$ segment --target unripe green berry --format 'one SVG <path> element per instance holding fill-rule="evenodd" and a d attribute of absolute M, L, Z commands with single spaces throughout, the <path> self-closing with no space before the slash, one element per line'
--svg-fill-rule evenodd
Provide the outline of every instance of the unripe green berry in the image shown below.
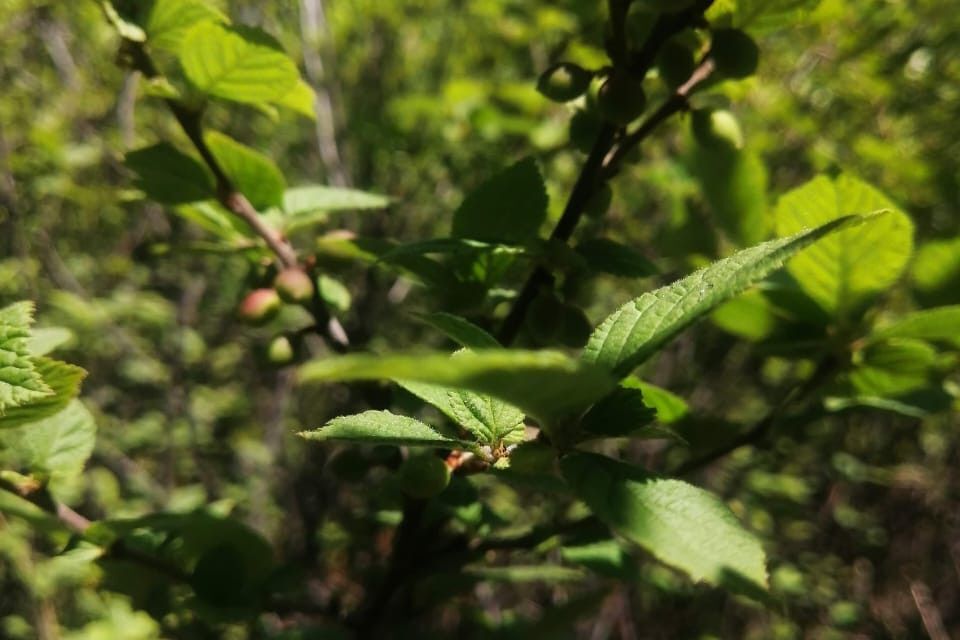
<path fill-rule="evenodd" d="M 413 454 L 404 461 L 398 470 L 397 475 L 402 491 L 411 497 L 419 499 L 428 499 L 440 493 L 449 485 L 451 477 L 451 470 L 444 460 L 431 454 Z"/>
<path fill-rule="evenodd" d="M 627 74 L 619 73 L 607 78 L 601 86 L 598 92 L 597 99 L 598 108 L 602 117 L 609 122 L 624 127 L 641 115 L 646 105 L 646 97 L 642 85 L 642 81 Z"/>
<path fill-rule="evenodd" d="M 572 145 L 578 150 L 584 153 L 589 153 L 602 127 L 602 122 L 595 111 L 578 110 L 573 115 L 570 122 L 569 135 Z"/>
<path fill-rule="evenodd" d="M 250 292 L 242 301 L 238 310 L 239 317 L 250 324 L 259 325 L 265 324 L 275 316 L 281 307 L 282 303 L 277 292 L 271 288 L 261 288 Z"/>
<path fill-rule="evenodd" d="M 744 144 L 744 139 L 742 131 L 736 117 L 730 112 L 726 110 L 716 110 L 705 109 L 692 112 L 691 126 L 694 137 L 698 143 L 707 148 L 717 150 L 737 150 L 742 148 Z"/>
<path fill-rule="evenodd" d="M 568 62 L 560 62 L 550 67 L 542 73 L 537 82 L 537 90 L 548 99 L 558 102 L 568 102 L 582 95 L 588 88 L 593 75 L 578 65 Z"/>
<path fill-rule="evenodd" d="M 300 304 L 308 301 L 313 297 L 314 286 L 312 280 L 308 274 L 300 268 L 294 267 L 290 267 L 285 269 L 278 274 L 274 281 L 274 287 L 282 300 L 289 303 Z"/>
<path fill-rule="evenodd" d="M 730 78 L 745 78 L 754 74 L 757 68 L 759 59 L 759 49 L 754 40 L 746 33 L 738 29 L 721 29 L 713 32 L 712 37 L 711 53 L 718 75 Z"/>
<path fill-rule="evenodd" d="M 595 191 L 588 201 L 584 209 L 584 213 L 589 217 L 596 219 L 602 218 L 609 209 L 612 201 L 612 190 L 607 182 L 603 182 Z"/>
<path fill-rule="evenodd" d="M 657 58 L 657 67 L 660 77 L 666 86 L 672 89 L 679 87 L 689 79 L 696 67 L 696 63 L 693 52 L 686 46 L 674 39 L 664 44 Z"/>
<path fill-rule="evenodd" d="M 267 350 L 267 355 L 269 362 L 275 365 L 284 365 L 293 361 L 295 355 L 295 351 L 289 338 L 285 336 L 276 336 L 270 343 Z"/>

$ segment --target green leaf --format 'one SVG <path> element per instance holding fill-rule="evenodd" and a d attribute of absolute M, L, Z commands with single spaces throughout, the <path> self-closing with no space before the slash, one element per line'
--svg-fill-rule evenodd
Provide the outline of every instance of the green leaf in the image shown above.
<path fill-rule="evenodd" d="M 138 175 L 134 185 L 144 192 L 148 198 L 166 204 L 182 204 L 215 198 L 216 192 L 212 175 L 200 161 L 167 143 L 159 143 L 154 145 L 129 152 L 125 157 L 125 165 Z"/>
<path fill-rule="evenodd" d="M 554 420 L 582 410 L 614 389 L 617 384 L 605 371 L 589 364 L 576 361 L 561 353 L 551 351 L 490 350 L 464 353 L 454 359 L 443 353 L 431 353 L 377 356 L 360 354 L 309 362 L 300 368 L 301 381 L 342 381 L 368 379 L 383 379 L 424 383 L 486 394 L 504 400 L 548 425 Z"/>
<path fill-rule="evenodd" d="M 280 106 L 293 111 L 311 120 L 316 120 L 316 113 L 314 105 L 315 99 L 315 94 L 313 89 L 305 80 L 300 79 L 291 90 L 284 94 L 280 98 L 273 100 L 273 104 Z"/>
<path fill-rule="evenodd" d="M 38 421 L 0 432 L 0 442 L 13 453 L 20 463 L 32 472 L 57 478 L 68 478 L 79 474 L 93 450 L 96 431 L 96 427 L 93 417 L 79 400 L 72 400 L 62 411 Z"/>
<path fill-rule="evenodd" d="M 719 304 L 737 295 L 782 266 L 786 260 L 817 240 L 844 227 L 864 220 L 858 216 L 848 216 L 791 237 L 767 242 L 739 252 L 730 257 L 718 261 L 670 285 L 645 294 L 623 306 L 601 323 L 591 336 L 583 354 L 584 361 L 604 366 L 622 377 L 656 352 L 669 340 Z"/>
<path fill-rule="evenodd" d="M 581 418 L 580 428 L 592 437 L 627 437 L 652 422 L 655 416 L 656 412 L 645 404 L 642 391 L 636 388 L 621 387 L 592 406 L 588 412 Z"/>
<path fill-rule="evenodd" d="M 230 244 L 246 244 L 255 237 L 253 230 L 216 201 L 204 201 L 177 206 L 173 211 L 179 216 L 193 223 Z"/>
<path fill-rule="evenodd" d="M 448 390 L 448 403 L 457 423 L 475 435 L 481 443 L 497 446 L 505 442 L 509 443 L 521 441 L 524 433 L 524 413 L 516 407 L 487 395 L 458 389 Z M 462 357 L 462 353 L 454 356 L 456 358 Z"/>
<path fill-rule="evenodd" d="M 887 210 L 886 214 L 875 218 L 870 225 L 843 231 L 821 242 L 792 261 L 787 269 L 803 290 L 825 310 L 841 318 L 859 312 L 874 296 L 890 287 L 899 278 L 911 255 L 913 225 L 909 218 L 881 193 L 865 183 L 848 176 L 842 175 L 835 180 L 820 176 L 783 196 L 778 202 L 775 213 L 775 225 L 778 236 L 788 236 L 801 230 L 817 226 L 849 214 Z"/>
<path fill-rule="evenodd" d="M 712 322 L 725 331 L 742 338 L 753 341 L 760 341 L 772 335 L 777 328 L 777 318 L 771 305 L 766 296 L 758 290 L 750 290 L 721 305 L 712 312 L 711 317 Z"/>
<path fill-rule="evenodd" d="M 454 214 L 452 236 L 492 242 L 519 242 L 536 237 L 546 218 L 548 199 L 543 179 L 533 158 L 525 158 L 487 180 L 468 195 Z"/>
<path fill-rule="evenodd" d="M 757 155 L 747 150 L 711 148 L 697 144 L 691 162 L 691 167 L 700 184 L 703 193 L 719 224 L 730 237 L 742 246 L 750 246 L 763 240 L 767 235 L 766 201 L 767 193 L 767 175 L 765 166 Z"/>
<path fill-rule="evenodd" d="M 960 305 L 954 305 L 918 311 L 906 314 L 887 325 L 875 329 L 870 335 L 870 339 L 905 338 L 912 338 L 936 342 L 943 342 L 956 347 L 960 347 Z"/>
<path fill-rule="evenodd" d="M 358 444 L 381 444 L 401 446 L 416 446 L 436 448 L 471 448 L 476 446 L 471 442 L 445 436 L 430 426 L 417 420 L 385 411 L 367 411 L 359 414 L 337 417 L 319 429 L 301 432 L 299 435 L 309 440 L 350 442 Z"/>
<path fill-rule="evenodd" d="M 204 140 L 217 160 L 224 172 L 230 179 L 238 190 L 243 193 L 254 207 L 259 210 L 282 205 L 286 185 L 282 173 L 270 158 L 246 146 L 219 132 L 211 131 L 204 134 Z"/>
<path fill-rule="evenodd" d="M 440 331 L 452 340 L 467 348 L 476 349 L 494 349 L 502 347 L 498 341 L 486 331 L 465 319 L 453 314 L 441 312 L 424 314 L 416 314 L 417 318 Z"/>
<path fill-rule="evenodd" d="M 580 242 L 574 250 L 583 257 L 591 270 L 618 276 L 632 278 L 640 278 L 655 275 L 658 271 L 655 265 L 639 252 L 623 244 L 604 238 L 598 238 Z"/>
<path fill-rule="evenodd" d="M 478 580 L 513 583 L 547 582 L 549 583 L 581 581 L 586 577 L 583 571 L 558 565 L 534 565 L 530 566 L 518 565 L 503 566 L 499 567 L 483 565 L 469 565 L 462 568 L 465 574 Z"/>
<path fill-rule="evenodd" d="M 28 352 L 35 356 L 44 356 L 74 339 L 74 335 L 71 330 L 63 327 L 51 327 L 47 328 L 33 328 L 31 332 L 31 336 L 28 343 Z"/>
<path fill-rule="evenodd" d="M 244 103 L 270 102 L 294 89 L 299 79 L 299 73 L 295 65 L 273 38 L 260 30 L 248 27 L 229 27 L 211 22 L 201 22 L 190 29 L 184 37 L 179 50 L 179 59 L 188 80 L 199 90 L 212 96 Z"/>
<path fill-rule="evenodd" d="M 354 189 L 317 185 L 308 185 L 287 189 L 283 197 L 283 210 L 289 216 L 296 216 L 316 211 L 322 211 L 327 212 L 349 210 L 367 210 L 382 209 L 390 205 L 390 197 Z"/>
<path fill-rule="evenodd" d="M 192 26 L 200 22 L 229 22 L 228 18 L 217 8 L 205 0 L 157 0 L 153 4 L 145 24 L 149 45 L 154 48 L 175 52 L 179 51 L 181 43 L 187 32 Z"/>
<path fill-rule="evenodd" d="M 773 29 L 795 24 L 802 19 L 803 14 L 813 9 L 819 4 L 820 0 L 717 0 L 708 10 L 706 16 L 712 25 L 723 26 L 748 27 L 752 29 Z"/>
<path fill-rule="evenodd" d="M 632 376 L 625 379 L 621 384 L 625 386 L 634 386 L 642 391 L 644 398 L 644 403 L 655 411 L 657 421 L 663 424 L 670 424 L 680 421 L 689 413 L 689 407 L 685 400 L 679 396 L 663 388 L 642 381 Z"/>
<path fill-rule="evenodd" d="M 320 274 L 317 279 L 317 287 L 320 297 L 332 308 L 343 313 L 349 310 L 352 300 L 352 296 L 349 289 L 340 281 L 332 277 L 325 274 Z"/>
<path fill-rule="evenodd" d="M 30 337 L 30 326 L 33 320 L 33 304 L 29 302 L 19 302 L 0 309 L 0 415 L 12 408 L 39 400 L 53 393 L 37 369 L 29 351 Z"/>
<path fill-rule="evenodd" d="M 82 368 L 62 362 L 42 357 L 34 358 L 36 370 L 41 376 L 45 384 L 52 390 L 52 394 L 9 409 L 0 416 L 0 430 L 15 427 L 41 419 L 57 413 L 64 409 L 70 401 L 78 395 L 81 383 L 86 374 Z"/>
<path fill-rule="evenodd" d="M 954 238 L 935 240 L 923 244 L 917 252 L 911 270 L 911 277 L 919 300 L 928 305 L 960 303 L 960 236 Z"/>
<path fill-rule="evenodd" d="M 144 42 L 146 39 L 146 34 L 142 28 L 129 18 L 133 17 L 126 12 L 122 15 L 110 0 L 101 0 L 100 5 L 108 21 L 116 30 L 123 39 L 135 42 Z"/>
<path fill-rule="evenodd" d="M 703 581 L 754 594 L 766 590 L 767 580 L 765 555 L 759 540 L 744 528 L 725 504 L 713 494 L 681 481 L 653 476 L 633 466 L 599 455 L 577 452 L 564 457 L 560 463 L 562 474 L 575 493 L 599 519 L 621 535 L 644 548 L 664 563 L 686 572 L 695 581 Z"/>

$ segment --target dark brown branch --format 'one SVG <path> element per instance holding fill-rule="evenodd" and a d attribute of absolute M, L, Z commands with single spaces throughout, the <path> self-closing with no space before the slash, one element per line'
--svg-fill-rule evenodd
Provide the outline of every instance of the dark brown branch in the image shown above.
<path fill-rule="evenodd" d="M 181 128 L 214 176 L 218 199 L 225 208 L 246 222 L 256 234 L 262 238 L 284 267 L 295 267 L 298 263 L 297 253 L 291 244 L 279 233 L 265 222 L 243 193 L 239 191 L 224 171 L 203 138 L 201 119 L 202 112 L 187 107 L 175 99 L 167 98 L 165 102 Z M 159 77 L 157 69 L 141 43 L 126 41 L 125 43 L 132 57 L 133 67 L 149 79 Z"/>

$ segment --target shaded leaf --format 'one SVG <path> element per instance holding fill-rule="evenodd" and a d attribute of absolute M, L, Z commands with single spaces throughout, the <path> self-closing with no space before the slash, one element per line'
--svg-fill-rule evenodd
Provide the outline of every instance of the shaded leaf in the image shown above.
<path fill-rule="evenodd" d="M 937 342 L 944 342 L 956 347 L 960 347 L 960 305 L 955 305 L 918 311 L 906 314 L 888 324 L 874 330 L 870 335 L 870 339 L 903 338 L 912 338 Z"/>
<path fill-rule="evenodd" d="M 129 152 L 125 157 L 125 165 L 138 175 L 134 185 L 144 192 L 148 198 L 166 204 L 182 204 L 215 198 L 216 194 L 213 177 L 202 163 L 192 156 L 184 153 L 167 143 L 159 143 L 154 145 Z"/>
<path fill-rule="evenodd" d="M 417 314 L 417 318 L 429 325 L 444 333 L 447 337 L 465 347 L 473 349 L 494 349 L 502 347 L 498 341 L 486 331 L 465 319 L 453 314 L 440 312 L 425 314 Z"/>
<path fill-rule="evenodd" d="M 701 581 L 755 594 L 766 589 L 767 579 L 765 554 L 759 540 L 744 528 L 725 504 L 713 494 L 681 481 L 656 477 L 630 465 L 600 455 L 577 452 L 564 457 L 560 463 L 563 476 L 578 497 L 583 500 L 597 517 L 619 534 L 644 548 L 661 561 L 685 572 L 695 581 Z"/>
<path fill-rule="evenodd" d="M 525 158 L 487 180 L 468 195 L 454 214 L 452 236 L 494 242 L 518 242 L 535 237 L 546 218 L 548 201 L 544 182 L 536 163 L 532 158 Z"/>
<path fill-rule="evenodd" d="M 618 276 L 633 278 L 647 277 L 658 273 L 657 267 L 639 252 L 623 244 L 604 238 L 597 238 L 581 242 L 576 246 L 575 251 L 586 260 L 588 267 L 593 270 Z"/>
<path fill-rule="evenodd" d="M 616 387 L 614 380 L 600 368 L 571 359 L 562 353 L 550 351 L 523 351 L 490 350 L 465 353 L 454 360 L 444 353 L 425 353 L 417 355 L 354 355 L 311 362 L 300 367 L 301 381 L 342 381 L 364 379 L 384 379 L 418 382 L 487 394 L 505 401 L 543 422 L 547 423 L 585 408 Z"/>

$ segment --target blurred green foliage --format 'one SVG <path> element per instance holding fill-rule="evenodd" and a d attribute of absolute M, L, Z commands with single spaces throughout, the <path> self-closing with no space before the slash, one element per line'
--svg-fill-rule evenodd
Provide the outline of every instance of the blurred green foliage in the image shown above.
<path fill-rule="evenodd" d="M 300 97 L 277 91 L 276 109 L 209 103 L 207 118 L 217 148 L 246 145 L 228 172 L 257 205 L 305 213 L 285 230 L 298 249 L 319 254 L 322 296 L 338 312 L 351 337 L 377 351 L 452 344 L 408 312 L 449 310 L 482 320 L 505 312 L 505 293 L 489 283 L 518 283 L 536 259 L 571 275 L 561 279 L 556 303 L 583 310 L 594 324 L 629 299 L 738 249 L 781 234 L 778 198 L 819 174 L 857 176 L 889 197 L 916 227 L 912 259 L 907 246 L 883 264 L 906 275 L 879 290 L 867 286 L 873 304 L 834 324 L 826 297 L 797 284 L 803 266 L 722 307 L 638 370 L 671 440 L 605 440 L 603 451 L 667 470 L 710 450 L 759 418 L 814 367 L 810 354 L 824 345 L 847 345 L 852 367 L 824 390 L 824 400 L 788 417 L 763 447 L 744 447 L 696 476 L 764 541 L 773 606 L 695 584 L 590 524 L 581 504 L 553 498 L 551 459 L 538 458 L 532 445 L 524 468 L 454 478 L 421 515 L 423 530 L 442 529 L 447 548 L 427 551 L 477 552 L 476 563 L 432 567 L 405 594 L 395 636 L 630 637 L 643 638 L 925 637 L 925 614 L 960 636 L 956 324 L 937 335 L 911 333 L 883 336 L 911 311 L 960 302 L 960 16 L 944 0 L 824 0 L 797 14 L 788 1 L 776 17 L 749 23 L 755 2 L 716 2 L 710 14 L 719 24 L 746 22 L 761 51 L 757 76 L 715 85 L 692 98 L 696 109 L 729 109 L 741 123 L 742 149 L 704 149 L 690 132 L 689 114 L 669 120 L 615 179 L 609 209 L 583 220 L 575 252 L 527 245 L 520 259 L 470 245 L 443 263 L 419 254 L 383 257 L 397 246 L 350 240 L 391 239 L 398 244 L 465 235 L 478 241 L 542 238 L 557 219 L 586 156 L 570 144 L 569 119 L 583 104 L 553 104 L 536 91 L 537 76 L 559 59 L 596 69 L 606 65 L 604 2 L 218 1 L 220 10 L 272 34 L 331 102 L 338 160 Z M 269 363 L 269 344 L 280 333 L 298 354 L 322 353 L 296 306 L 259 328 L 242 325 L 235 308 L 249 290 L 271 284 L 266 252 L 209 203 L 183 204 L 168 185 L 154 193 L 137 183 L 135 149 L 189 148 L 160 98 L 172 90 L 119 66 L 118 37 L 96 2 L 0 2 L 0 308 L 23 298 L 38 301 L 37 326 L 67 330 L 55 357 L 84 367 L 83 406 L 97 423 L 97 443 L 83 473 L 57 479 L 57 498 L 97 521 L 103 538 L 161 556 L 185 571 L 185 585 L 122 558 L 101 559 L 32 506 L 0 491 L 0 637 L 97 638 L 348 637 L 332 620 L 369 599 L 370 586 L 383 579 L 403 499 L 393 471 L 401 465 L 398 449 L 318 444 L 294 437 L 332 417 L 389 405 L 439 421 L 414 395 L 387 385 L 296 387 L 293 369 Z M 493 238 L 459 234 L 456 213 L 467 195 L 510 166 L 533 167 L 532 156 L 547 185 L 519 236 Z M 288 185 L 356 186 L 389 197 L 358 205 L 294 205 Z M 611 256 L 610 241 L 633 251 L 585 275 L 575 267 L 593 252 Z M 650 105 L 675 86 L 652 74 L 645 83 Z M 157 61 L 171 66 L 177 47 L 158 46 Z M 523 535 L 536 542 L 515 549 L 495 542 Z M 535 537 L 557 523 L 573 523 L 564 534 Z M 698 35 L 686 31 L 677 40 L 696 49 Z M 0 451 L 1 466 L 23 466 Z M 536 335 L 523 334 L 526 345 L 541 346 Z"/>

